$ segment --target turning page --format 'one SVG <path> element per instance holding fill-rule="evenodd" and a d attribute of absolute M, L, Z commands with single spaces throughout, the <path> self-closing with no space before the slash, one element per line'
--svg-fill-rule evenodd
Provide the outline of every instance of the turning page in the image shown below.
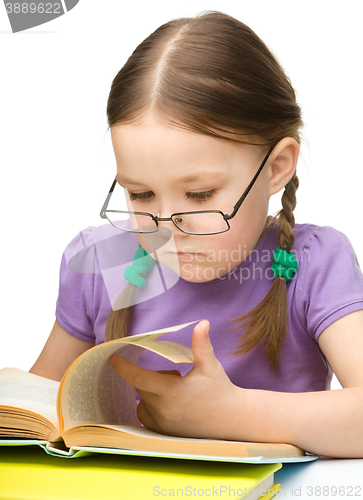
<path fill-rule="evenodd" d="M 80 356 L 70 367 L 63 378 L 60 386 L 57 405 L 59 422 L 61 423 L 61 432 L 76 426 L 88 424 L 106 424 L 141 426 L 136 415 L 137 404 L 134 387 L 122 379 L 109 364 L 110 355 L 118 354 L 131 363 L 136 364 L 142 352 L 146 349 L 150 350 L 172 361 L 193 363 L 193 356 L 189 347 L 171 341 L 162 341 L 154 342 L 157 338 L 166 333 L 177 331 L 195 322 L 185 324 L 152 332 L 114 340 L 95 346 Z"/>

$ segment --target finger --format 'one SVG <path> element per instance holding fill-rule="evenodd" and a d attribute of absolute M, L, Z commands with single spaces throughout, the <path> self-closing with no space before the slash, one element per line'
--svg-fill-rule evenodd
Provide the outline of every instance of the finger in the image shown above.
<path fill-rule="evenodd" d="M 158 432 L 158 427 L 154 419 L 150 413 L 148 409 L 144 400 L 142 399 L 138 405 L 137 408 L 137 416 L 139 421 L 147 428 L 154 431 Z"/>
<path fill-rule="evenodd" d="M 137 389 L 137 392 L 141 398 L 141 399 L 145 400 L 145 402 L 152 405 L 155 400 L 156 397 L 160 396 L 160 394 L 152 393 L 141 389 Z M 181 378 L 181 373 L 177 370 L 158 370 L 157 373 L 176 376 L 180 378 Z"/>
<path fill-rule="evenodd" d="M 214 372 L 216 366 L 217 360 L 215 357 L 213 348 L 210 340 L 209 333 L 209 321 L 203 320 L 193 329 L 192 346 L 192 350 L 195 362 L 194 365 L 194 369 L 198 369 L 203 371 L 207 375 Z"/>
<path fill-rule="evenodd" d="M 141 399 L 145 400 L 145 402 L 152 405 L 156 398 L 162 394 L 158 393 L 152 393 L 141 389 L 137 389 L 137 392 L 141 398 Z M 180 378 L 181 378 L 181 373 L 177 370 L 160 370 L 156 372 L 158 373 L 168 375 L 176 376 Z"/>
<path fill-rule="evenodd" d="M 158 370 L 157 372 L 162 374 L 166 374 L 175 375 L 181 377 L 181 375 L 179 371 L 177 370 Z"/>
<path fill-rule="evenodd" d="M 116 355 L 112 355 L 109 361 L 114 370 L 127 382 L 134 386 L 136 389 L 159 395 L 163 395 L 167 390 L 170 384 L 170 377 L 176 378 L 174 375 L 166 375 L 146 369 L 143 369 L 130 363 L 121 357 Z"/>

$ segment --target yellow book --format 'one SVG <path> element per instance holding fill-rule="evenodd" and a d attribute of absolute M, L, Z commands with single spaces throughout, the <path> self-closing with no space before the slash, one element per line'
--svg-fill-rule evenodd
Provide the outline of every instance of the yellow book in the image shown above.
<path fill-rule="evenodd" d="M 37 449 L 26 447 L 19 450 L 12 448 L 0 448 L 0 500 L 9 499 L 65 500 L 69 499 L 86 500 L 102 499 L 113 500 L 145 500 L 161 498 L 213 498 L 235 500 L 242 498 L 266 499 L 273 498 L 280 485 L 274 485 L 274 473 L 281 468 L 281 464 L 240 464 L 138 457 L 130 457 L 106 455 L 94 455 L 84 460 L 70 461 L 48 456 Z"/>
<path fill-rule="evenodd" d="M 68 369 L 60 383 L 14 368 L 7 368 L 0 370 L 0 438 L 29 438 L 45 442 L 51 453 L 75 454 L 72 448 L 93 447 L 113 448 L 163 456 L 191 457 L 217 459 L 223 457 L 227 460 L 236 461 L 249 457 L 263 457 L 273 459 L 278 462 L 281 457 L 295 457 L 299 460 L 305 458 L 304 451 L 290 444 L 280 443 L 260 443 L 207 439 L 188 438 L 168 436 L 151 431 L 141 426 L 136 414 L 137 402 L 134 388 L 117 375 L 109 363 L 109 359 L 112 354 L 117 354 L 135 364 L 145 348 L 152 351 L 176 363 L 182 362 L 193 363 L 191 348 L 171 341 L 154 341 L 166 332 L 174 332 L 193 323 L 188 323 L 170 328 L 110 341 L 94 347 L 79 356 Z"/>

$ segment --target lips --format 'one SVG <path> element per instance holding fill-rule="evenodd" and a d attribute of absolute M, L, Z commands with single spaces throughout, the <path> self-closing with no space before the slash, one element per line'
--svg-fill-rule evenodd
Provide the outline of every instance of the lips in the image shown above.
<path fill-rule="evenodd" d="M 186 252 L 179 251 L 175 252 L 167 252 L 167 253 L 175 258 L 176 257 L 182 259 L 190 259 L 195 258 L 198 254 L 198 256 L 203 254 L 199 253 L 193 252 Z"/>

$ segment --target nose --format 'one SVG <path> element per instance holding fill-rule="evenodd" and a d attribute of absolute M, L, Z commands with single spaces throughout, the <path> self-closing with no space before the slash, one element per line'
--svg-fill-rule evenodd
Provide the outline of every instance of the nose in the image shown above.
<path fill-rule="evenodd" d="M 165 228 L 167 227 L 172 232 L 173 236 L 176 235 L 180 236 L 183 235 L 187 236 L 186 234 L 179 230 L 179 229 L 174 223 L 172 219 L 171 221 L 170 215 L 162 214 L 162 216 L 159 212 L 157 215 L 158 218 L 165 218 L 169 219 L 170 217 L 170 220 L 166 221 L 158 221 L 158 226 L 161 227 Z M 185 226 L 185 222 L 182 217 L 178 217 L 176 221 L 177 222 L 178 226 L 183 227 L 184 224 Z"/>
<path fill-rule="evenodd" d="M 178 216 L 174 218 L 175 222 L 176 223 L 178 227 L 182 228 L 186 227 L 187 223 L 186 219 L 181 216 Z"/>

